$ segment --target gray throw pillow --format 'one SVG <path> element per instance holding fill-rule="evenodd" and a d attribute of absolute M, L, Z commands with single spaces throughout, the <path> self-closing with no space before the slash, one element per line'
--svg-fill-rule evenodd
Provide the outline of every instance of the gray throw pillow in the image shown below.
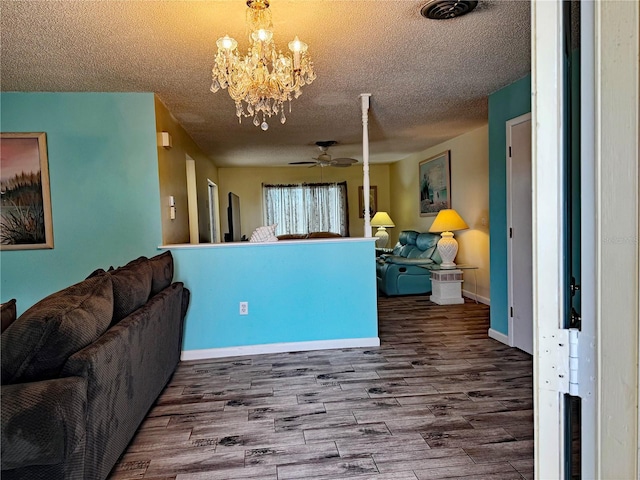
<path fill-rule="evenodd" d="M 16 303 L 16 299 L 12 299 L 7 302 L 0 304 L 1 324 L 1 332 L 3 332 L 15 321 L 17 313 Z"/>
<path fill-rule="evenodd" d="M 109 327 L 113 310 L 113 298 L 111 277 L 105 273 L 91 278 L 48 296 L 31 307 L 18 318 L 1 336 L 1 368 L 2 384 L 43 380 L 57 377 L 68 357 L 96 340 Z"/>
<path fill-rule="evenodd" d="M 152 271 L 151 297 L 155 295 L 170 285 L 173 279 L 174 269 L 173 258 L 170 250 L 149 259 Z"/>
<path fill-rule="evenodd" d="M 112 325 L 118 322 L 145 304 L 149 298 L 151 290 L 152 280 L 152 269 L 149 260 L 145 257 L 141 257 L 130 262 L 126 265 L 109 272 L 113 282 L 113 314 Z"/>

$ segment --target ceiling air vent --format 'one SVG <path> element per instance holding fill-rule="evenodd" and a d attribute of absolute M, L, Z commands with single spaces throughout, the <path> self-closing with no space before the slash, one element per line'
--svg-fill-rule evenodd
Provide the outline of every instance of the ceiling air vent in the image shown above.
<path fill-rule="evenodd" d="M 420 13 L 426 18 L 439 20 L 443 20 L 458 17 L 466 14 L 472 11 L 477 5 L 479 1 L 469 0 L 431 0 L 421 8 Z"/>

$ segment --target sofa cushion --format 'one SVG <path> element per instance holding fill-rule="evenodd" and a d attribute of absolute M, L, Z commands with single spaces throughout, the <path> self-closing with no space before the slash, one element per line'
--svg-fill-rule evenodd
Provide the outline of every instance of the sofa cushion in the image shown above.
<path fill-rule="evenodd" d="M 415 231 L 407 231 L 407 244 L 412 245 L 416 245 L 416 241 L 419 234 L 419 232 Z"/>
<path fill-rule="evenodd" d="M 283 235 L 278 235 L 277 237 L 279 241 L 284 240 L 299 240 L 306 239 L 308 235 L 309 234 L 281 234 Z"/>
<path fill-rule="evenodd" d="M 16 305 L 16 299 L 12 299 L 7 302 L 1 304 L 0 308 L 1 320 L 1 332 L 4 332 L 8 326 L 12 324 L 16 319 L 17 312 Z"/>
<path fill-rule="evenodd" d="M 388 263 L 400 265 L 429 265 L 433 263 L 433 260 L 426 258 L 408 258 L 396 256 L 391 256 L 386 259 L 387 264 Z"/>
<path fill-rule="evenodd" d="M 151 266 L 149 260 L 145 257 L 141 257 L 130 262 L 126 265 L 109 272 L 113 282 L 113 318 L 111 323 L 115 324 L 146 303 L 150 295 L 153 275 Z"/>
<path fill-rule="evenodd" d="M 308 238 L 310 239 L 329 238 L 341 238 L 342 236 L 343 235 L 337 233 L 331 232 L 313 232 L 308 234 Z"/>
<path fill-rule="evenodd" d="M 105 273 L 66 288 L 43 299 L 31 307 L 12 324 L 1 336 L 1 368 L 2 384 L 42 380 L 56 377 L 70 355 L 90 344 L 106 331 L 110 323 L 113 310 L 113 293 L 111 276 Z"/>
<path fill-rule="evenodd" d="M 86 278 L 91 278 L 106 272 L 105 271 L 103 268 L 98 268 L 89 274 Z"/>
<path fill-rule="evenodd" d="M 408 252 L 406 256 L 408 258 L 419 258 L 423 251 L 421 250 L 416 246 L 412 246 L 412 247 L 411 251 Z"/>
<path fill-rule="evenodd" d="M 415 245 L 415 241 L 419 232 L 408 230 L 404 230 L 400 232 L 399 237 L 399 243 L 403 245 Z"/>
<path fill-rule="evenodd" d="M 400 250 L 399 255 L 403 257 L 407 258 L 410 254 L 415 248 L 415 246 L 413 245 L 404 245 Z"/>
<path fill-rule="evenodd" d="M 433 246 L 437 244 L 437 243 L 441 237 L 439 235 L 435 235 L 430 233 L 420 233 L 417 237 L 416 241 L 416 245 L 419 249 L 424 251 Z"/>
<path fill-rule="evenodd" d="M 442 259 L 437 248 L 438 247 L 433 247 L 433 252 L 430 256 L 430 257 L 434 262 L 439 264 L 442 263 Z"/>
<path fill-rule="evenodd" d="M 174 264 L 172 255 L 170 250 L 149 259 L 149 263 L 152 270 L 152 280 L 150 297 L 155 295 L 171 284 L 174 272 Z"/>

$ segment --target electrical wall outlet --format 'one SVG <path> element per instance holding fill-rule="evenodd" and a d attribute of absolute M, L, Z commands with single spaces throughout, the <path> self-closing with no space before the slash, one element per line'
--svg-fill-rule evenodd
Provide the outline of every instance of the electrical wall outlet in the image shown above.
<path fill-rule="evenodd" d="M 240 315 L 248 315 L 248 302 L 244 301 L 239 303 L 239 311 Z"/>

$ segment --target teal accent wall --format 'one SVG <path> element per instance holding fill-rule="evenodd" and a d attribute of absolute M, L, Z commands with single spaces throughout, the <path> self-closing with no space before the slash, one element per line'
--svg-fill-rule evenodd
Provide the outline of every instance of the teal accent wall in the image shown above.
<path fill-rule="evenodd" d="M 0 125 L 3 132 L 46 132 L 47 138 L 53 224 L 54 250 L 0 251 L 1 287 L 1 301 L 16 297 L 19 314 L 45 296 L 82 280 L 95 269 L 121 265 L 139 256 L 156 254 L 161 240 L 160 204 L 155 125 L 154 95 L 150 93 L 1 93 L 0 98 Z"/>
<path fill-rule="evenodd" d="M 281 343 L 378 337 L 374 242 L 362 239 L 337 242 L 329 241 L 311 241 L 285 242 L 259 245 L 247 243 L 227 245 L 177 248 L 171 249 L 175 262 L 175 278 L 184 282 L 191 292 L 191 300 L 187 314 L 182 350 L 196 350 Z M 239 315 L 239 304 L 242 300 L 249 302 L 249 315 Z"/>
<path fill-rule="evenodd" d="M 491 276 L 490 282 L 491 302 L 490 323 L 492 329 L 508 336 L 508 300 L 507 217 L 506 121 L 531 111 L 531 75 L 527 76 L 490 95 L 488 104 L 489 114 L 489 185 L 490 231 L 490 254 Z"/>

